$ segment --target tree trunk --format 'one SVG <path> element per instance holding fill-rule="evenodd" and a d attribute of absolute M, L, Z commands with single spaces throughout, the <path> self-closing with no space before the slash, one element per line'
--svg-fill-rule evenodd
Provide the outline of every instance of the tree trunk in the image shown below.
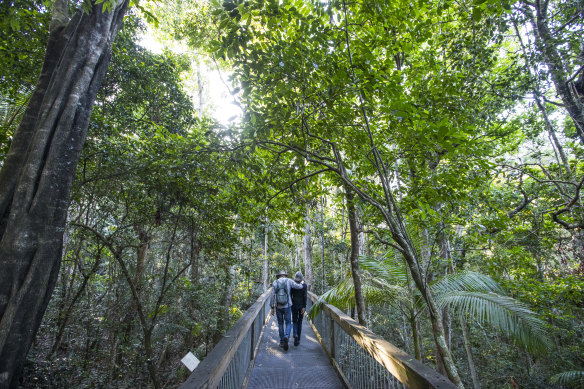
<path fill-rule="evenodd" d="M 311 227 L 310 210 L 309 205 L 306 205 L 306 220 L 304 240 L 304 253 L 305 275 L 305 281 L 309 290 L 312 290 L 313 286 L 312 265 L 312 254 L 311 231 Z"/>
<path fill-rule="evenodd" d="M 190 278 L 193 285 L 197 287 L 199 280 L 199 274 L 200 272 L 199 265 L 201 257 L 202 242 L 197 238 L 195 233 L 191 236 L 190 249 Z"/>
<path fill-rule="evenodd" d="M 463 314 L 460 314 L 460 322 L 462 330 L 463 340 L 469 366 L 469 368 L 473 383 L 473 389 L 479 389 L 481 388 L 479 379 L 472 353 L 472 350 L 470 342 L 470 336 L 469 332 L 468 325 Z"/>
<path fill-rule="evenodd" d="M 366 326 L 365 311 L 365 304 L 360 275 L 359 259 L 360 247 L 358 220 L 354 199 L 354 192 L 348 187 L 346 187 L 346 192 L 347 206 L 350 230 L 351 244 L 351 256 L 350 254 L 351 271 L 353 280 L 358 320 L 361 325 Z"/>
<path fill-rule="evenodd" d="M 447 267 L 445 274 L 454 273 L 454 267 L 451 259 L 451 250 L 449 238 L 445 231 L 440 234 L 439 245 L 440 257 L 447 262 Z M 451 319 L 448 306 L 445 306 L 442 310 L 442 323 L 444 328 L 446 344 L 449 350 L 451 350 Z M 437 371 L 446 376 L 446 369 L 443 361 L 439 355 L 437 355 Z"/>
<path fill-rule="evenodd" d="M 560 142 L 557 137 L 554 127 L 548 116 L 547 111 L 545 107 L 540 100 L 539 96 L 534 92 L 535 101 L 544 119 L 545 124 L 549 134 L 552 145 L 557 153 L 558 159 L 558 165 L 562 165 L 564 167 L 566 178 L 570 178 L 572 174 L 571 169 L 569 165 L 568 159 L 562 146 Z"/>
<path fill-rule="evenodd" d="M 198 110 L 199 118 L 201 119 L 203 118 L 204 110 L 204 92 L 201 65 L 198 61 L 197 63 L 197 77 L 198 97 L 199 105 Z"/>
<path fill-rule="evenodd" d="M 584 231 L 578 229 L 573 232 L 573 248 L 574 258 L 578 263 L 578 267 L 575 273 L 581 278 L 579 279 L 584 279 Z"/>
<path fill-rule="evenodd" d="M 525 5 L 525 11 L 532 23 L 535 32 L 537 45 L 543 57 L 543 62 L 547 67 L 557 93 L 561 99 L 567 112 L 571 118 L 581 142 L 584 143 L 584 104 L 580 99 L 573 86 L 573 82 L 569 81 L 566 75 L 567 68 L 558 49 L 556 41 L 549 27 L 548 2 L 534 2 L 536 13 L 535 17 L 531 14 L 530 5 Z"/>
<path fill-rule="evenodd" d="M 66 18 L 67 1 L 57 2 L 41 75 L 19 127 L 15 134 L 0 174 L 0 267 L 0 382 L 0 388 L 16 388 L 27 353 L 37 331 L 54 288 L 59 270 L 65 224 L 71 189 L 82 147 L 84 143 L 94 100 L 110 61 L 112 43 L 122 23 L 128 0 L 114 2 L 112 12 L 102 13 L 102 4 L 94 6 L 90 15 L 78 11 L 69 22 Z"/>
<path fill-rule="evenodd" d="M 416 315 L 414 310 L 410 315 L 408 319 L 411 328 L 414 347 L 414 355 L 417 360 L 421 361 L 421 349 L 419 331 L 419 322 Z"/>
<path fill-rule="evenodd" d="M 325 257 L 325 253 L 324 230 L 324 210 L 325 200 L 326 199 L 322 198 L 321 203 L 321 239 L 322 259 L 321 263 L 322 279 L 322 291 L 320 292 L 324 293 L 327 289 L 326 280 Z"/>
<path fill-rule="evenodd" d="M 220 304 L 220 308 L 221 310 L 218 322 L 217 328 L 213 336 L 213 341 L 216 345 L 222 338 L 224 332 L 228 329 L 229 319 L 229 313 L 230 307 L 232 303 L 233 297 L 233 291 L 235 287 L 236 280 L 235 273 L 235 267 L 231 266 L 227 267 L 226 264 L 224 269 L 225 273 L 224 293 L 221 297 Z"/>
<path fill-rule="evenodd" d="M 142 290 L 142 283 L 144 271 L 145 264 L 145 260 L 147 255 L 151 238 L 147 231 L 140 226 L 135 226 L 134 228 L 139 238 L 140 243 L 137 249 L 137 255 L 136 268 L 134 276 L 134 282 L 138 291 Z"/>
<path fill-rule="evenodd" d="M 265 221 L 264 236 L 264 244 L 263 267 L 262 275 L 263 285 L 263 290 L 265 291 L 269 288 L 270 284 L 269 279 L 269 271 L 268 248 L 268 236 L 269 232 L 268 223 L 269 221 L 266 215 Z"/>

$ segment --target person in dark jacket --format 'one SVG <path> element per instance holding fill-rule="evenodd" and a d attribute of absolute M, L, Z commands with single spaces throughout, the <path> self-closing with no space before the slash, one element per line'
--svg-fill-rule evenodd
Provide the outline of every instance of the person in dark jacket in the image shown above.
<path fill-rule="evenodd" d="M 298 284 L 302 284 L 302 289 L 292 289 L 291 292 L 292 305 L 291 309 L 293 326 L 294 344 L 295 346 L 299 346 L 302 327 L 302 322 L 306 307 L 307 301 L 307 286 L 304 282 L 304 278 L 301 272 L 299 270 L 295 275 L 294 281 Z"/>
<path fill-rule="evenodd" d="M 276 312 L 278 322 L 280 343 L 280 347 L 287 351 L 288 349 L 288 341 L 291 331 L 291 309 L 292 303 L 291 294 L 291 290 L 298 289 L 303 289 L 302 285 L 293 281 L 292 279 L 287 278 L 288 274 L 284 271 L 280 271 L 277 275 L 277 279 L 273 283 L 272 295 L 270 300 L 271 312 L 271 316 Z M 280 303 L 277 297 L 279 291 L 282 292 L 281 296 L 284 301 Z"/>

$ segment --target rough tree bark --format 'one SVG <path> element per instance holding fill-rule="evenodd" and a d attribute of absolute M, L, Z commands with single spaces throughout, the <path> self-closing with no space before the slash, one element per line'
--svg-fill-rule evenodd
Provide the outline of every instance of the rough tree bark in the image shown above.
<path fill-rule="evenodd" d="M 27 353 L 37 331 L 54 288 L 59 270 L 63 237 L 71 188 L 95 98 L 110 61 L 112 43 L 121 25 L 128 4 L 127 0 L 114 1 L 111 12 L 102 12 L 102 4 L 94 6 L 90 14 L 79 11 L 70 20 L 67 16 L 67 1 L 56 1 L 43 67 L 37 85 L 14 137 L 0 174 L 0 321 L 0 388 L 17 388 Z"/>

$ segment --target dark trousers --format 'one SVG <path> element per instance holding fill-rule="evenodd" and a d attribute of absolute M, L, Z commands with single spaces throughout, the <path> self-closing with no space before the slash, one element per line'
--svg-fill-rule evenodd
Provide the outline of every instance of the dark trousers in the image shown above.
<path fill-rule="evenodd" d="M 301 310 L 303 307 L 293 305 L 291 308 L 292 314 L 293 331 L 294 337 L 296 337 L 300 338 L 302 329 L 302 326 L 303 314 L 301 314 Z"/>

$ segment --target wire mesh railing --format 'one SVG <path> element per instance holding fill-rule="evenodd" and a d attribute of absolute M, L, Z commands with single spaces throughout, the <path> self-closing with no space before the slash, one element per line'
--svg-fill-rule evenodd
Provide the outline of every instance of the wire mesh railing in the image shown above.
<path fill-rule="evenodd" d="M 332 305 L 322 304 L 321 309 L 311 323 L 319 340 L 347 387 L 357 389 L 388 389 L 419 388 L 453 389 L 457 388 L 448 379 L 378 336 Z M 307 309 L 319 298 L 310 291 Z"/>
<path fill-rule="evenodd" d="M 221 340 L 191 374 L 187 380 L 181 385 L 179 389 L 239 389 L 243 387 L 248 376 L 248 372 L 257 354 L 260 336 L 269 316 L 270 309 L 269 304 L 271 289 L 265 291 L 224 336 Z"/>

